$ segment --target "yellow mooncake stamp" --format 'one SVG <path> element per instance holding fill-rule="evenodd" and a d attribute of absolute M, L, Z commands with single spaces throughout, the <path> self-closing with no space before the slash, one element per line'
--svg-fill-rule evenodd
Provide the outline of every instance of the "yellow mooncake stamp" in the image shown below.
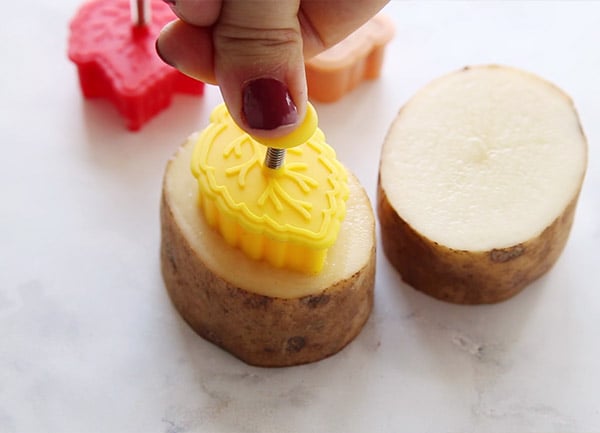
<path fill-rule="evenodd" d="M 285 164 L 274 170 L 264 166 L 266 146 L 249 135 L 237 126 L 226 109 L 225 104 L 221 104 L 213 110 L 208 127 L 198 136 L 192 159 L 192 172 L 198 181 L 200 206 L 207 222 L 219 232 L 227 243 L 242 250 L 248 256 L 257 260 L 265 260 L 274 266 L 307 273 L 319 273 L 324 265 L 328 249 L 336 240 L 345 212 L 345 203 L 348 197 L 347 173 L 342 164 L 337 161 L 335 151 L 326 143 L 324 133 L 316 127 L 316 114 L 313 107 L 309 107 L 307 116 L 314 116 L 315 128 L 313 134 L 300 145 L 287 149 Z"/>

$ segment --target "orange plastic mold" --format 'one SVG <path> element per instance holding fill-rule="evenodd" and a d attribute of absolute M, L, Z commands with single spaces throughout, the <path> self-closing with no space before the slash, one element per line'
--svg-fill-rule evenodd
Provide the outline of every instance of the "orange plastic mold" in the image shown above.
<path fill-rule="evenodd" d="M 315 101 L 324 102 L 332 102 L 336 101 L 359 85 L 363 80 L 372 80 L 379 77 L 384 56 L 385 45 L 391 40 L 394 34 L 394 25 L 391 19 L 384 15 L 378 14 L 345 39 L 327 50 L 307 61 L 305 65 L 309 97 Z"/>

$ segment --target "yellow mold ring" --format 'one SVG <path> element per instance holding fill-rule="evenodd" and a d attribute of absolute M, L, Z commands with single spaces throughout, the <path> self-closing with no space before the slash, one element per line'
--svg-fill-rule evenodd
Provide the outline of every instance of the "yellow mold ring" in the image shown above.
<path fill-rule="evenodd" d="M 283 267 L 308 273 L 318 273 L 324 265 L 327 250 L 335 241 L 345 214 L 345 202 L 348 196 L 347 175 L 345 168 L 337 161 L 334 150 L 326 144 L 324 135 L 317 127 L 304 143 L 288 150 L 284 166 L 277 170 L 263 170 L 262 162 L 267 148 L 236 126 L 223 104 L 213 110 L 210 124 L 199 136 L 192 156 L 192 172 L 198 180 L 200 198 L 199 202 L 207 222 L 219 232 L 228 244 L 240 248 L 251 258 L 267 261 L 277 267 Z M 310 106 L 304 136 L 316 114 Z"/>

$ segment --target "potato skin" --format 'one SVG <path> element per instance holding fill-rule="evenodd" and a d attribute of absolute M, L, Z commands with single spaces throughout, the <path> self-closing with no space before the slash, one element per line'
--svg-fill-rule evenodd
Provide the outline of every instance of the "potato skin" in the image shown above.
<path fill-rule="evenodd" d="M 163 278 L 172 302 L 184 319 L 199 335 L 221 347 L 248 364 L 265 367 L 283 367 L 318 361 L 339 351 L 357 336 L 370 315 L 373 305 L 375 266 L 375 246 L 367 264 L 350 278 L 339 282 L 316 295 L 287 299 L 269 297 L 252 293 L 228 283 L 226 276 L 218 275 L 208 268 L 193 250 L 176 223 L 164 188 L 161 204 L 161 266 Z"/>
<path fill-rule="evenodd" d="M 537 237 L 511 247 L 477 252 L 452 249 L 428 239 L 415 231 L 410 225 L 399 216 L 389 202 L 379 178 L 377 204 L 383 249 L 389 261 L 399 272 L 403 280 L 416 289 L 441 300 L 461 304 L 480 304 L 501 302 L 517 294 L 526 286 L 549 270 L 559 257 L 566 243 L 573 221 L 578 195 L 574 197 L 560 216 Z"/>

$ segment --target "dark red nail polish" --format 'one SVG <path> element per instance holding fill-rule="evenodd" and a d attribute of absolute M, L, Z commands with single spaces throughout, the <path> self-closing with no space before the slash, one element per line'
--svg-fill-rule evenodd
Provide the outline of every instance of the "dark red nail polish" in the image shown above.
<path fill-rule="evenodd" d="M 176 0 L 162 0 L 166 3 L 171 6 L 175 6 L 176 4 Z"/>
<path fill-rule="evenodd" d="M 295 123 L 298 117 L 297 108 L 290 96 L 287 86 L 282 82 L 276 79 L 270 78 L 260 78 L 248 82 L 243 89 L 242 111 L 246 122 L 250 127 L 255 129 L 272 130 L 284 125 L 289 125 Z"/>

